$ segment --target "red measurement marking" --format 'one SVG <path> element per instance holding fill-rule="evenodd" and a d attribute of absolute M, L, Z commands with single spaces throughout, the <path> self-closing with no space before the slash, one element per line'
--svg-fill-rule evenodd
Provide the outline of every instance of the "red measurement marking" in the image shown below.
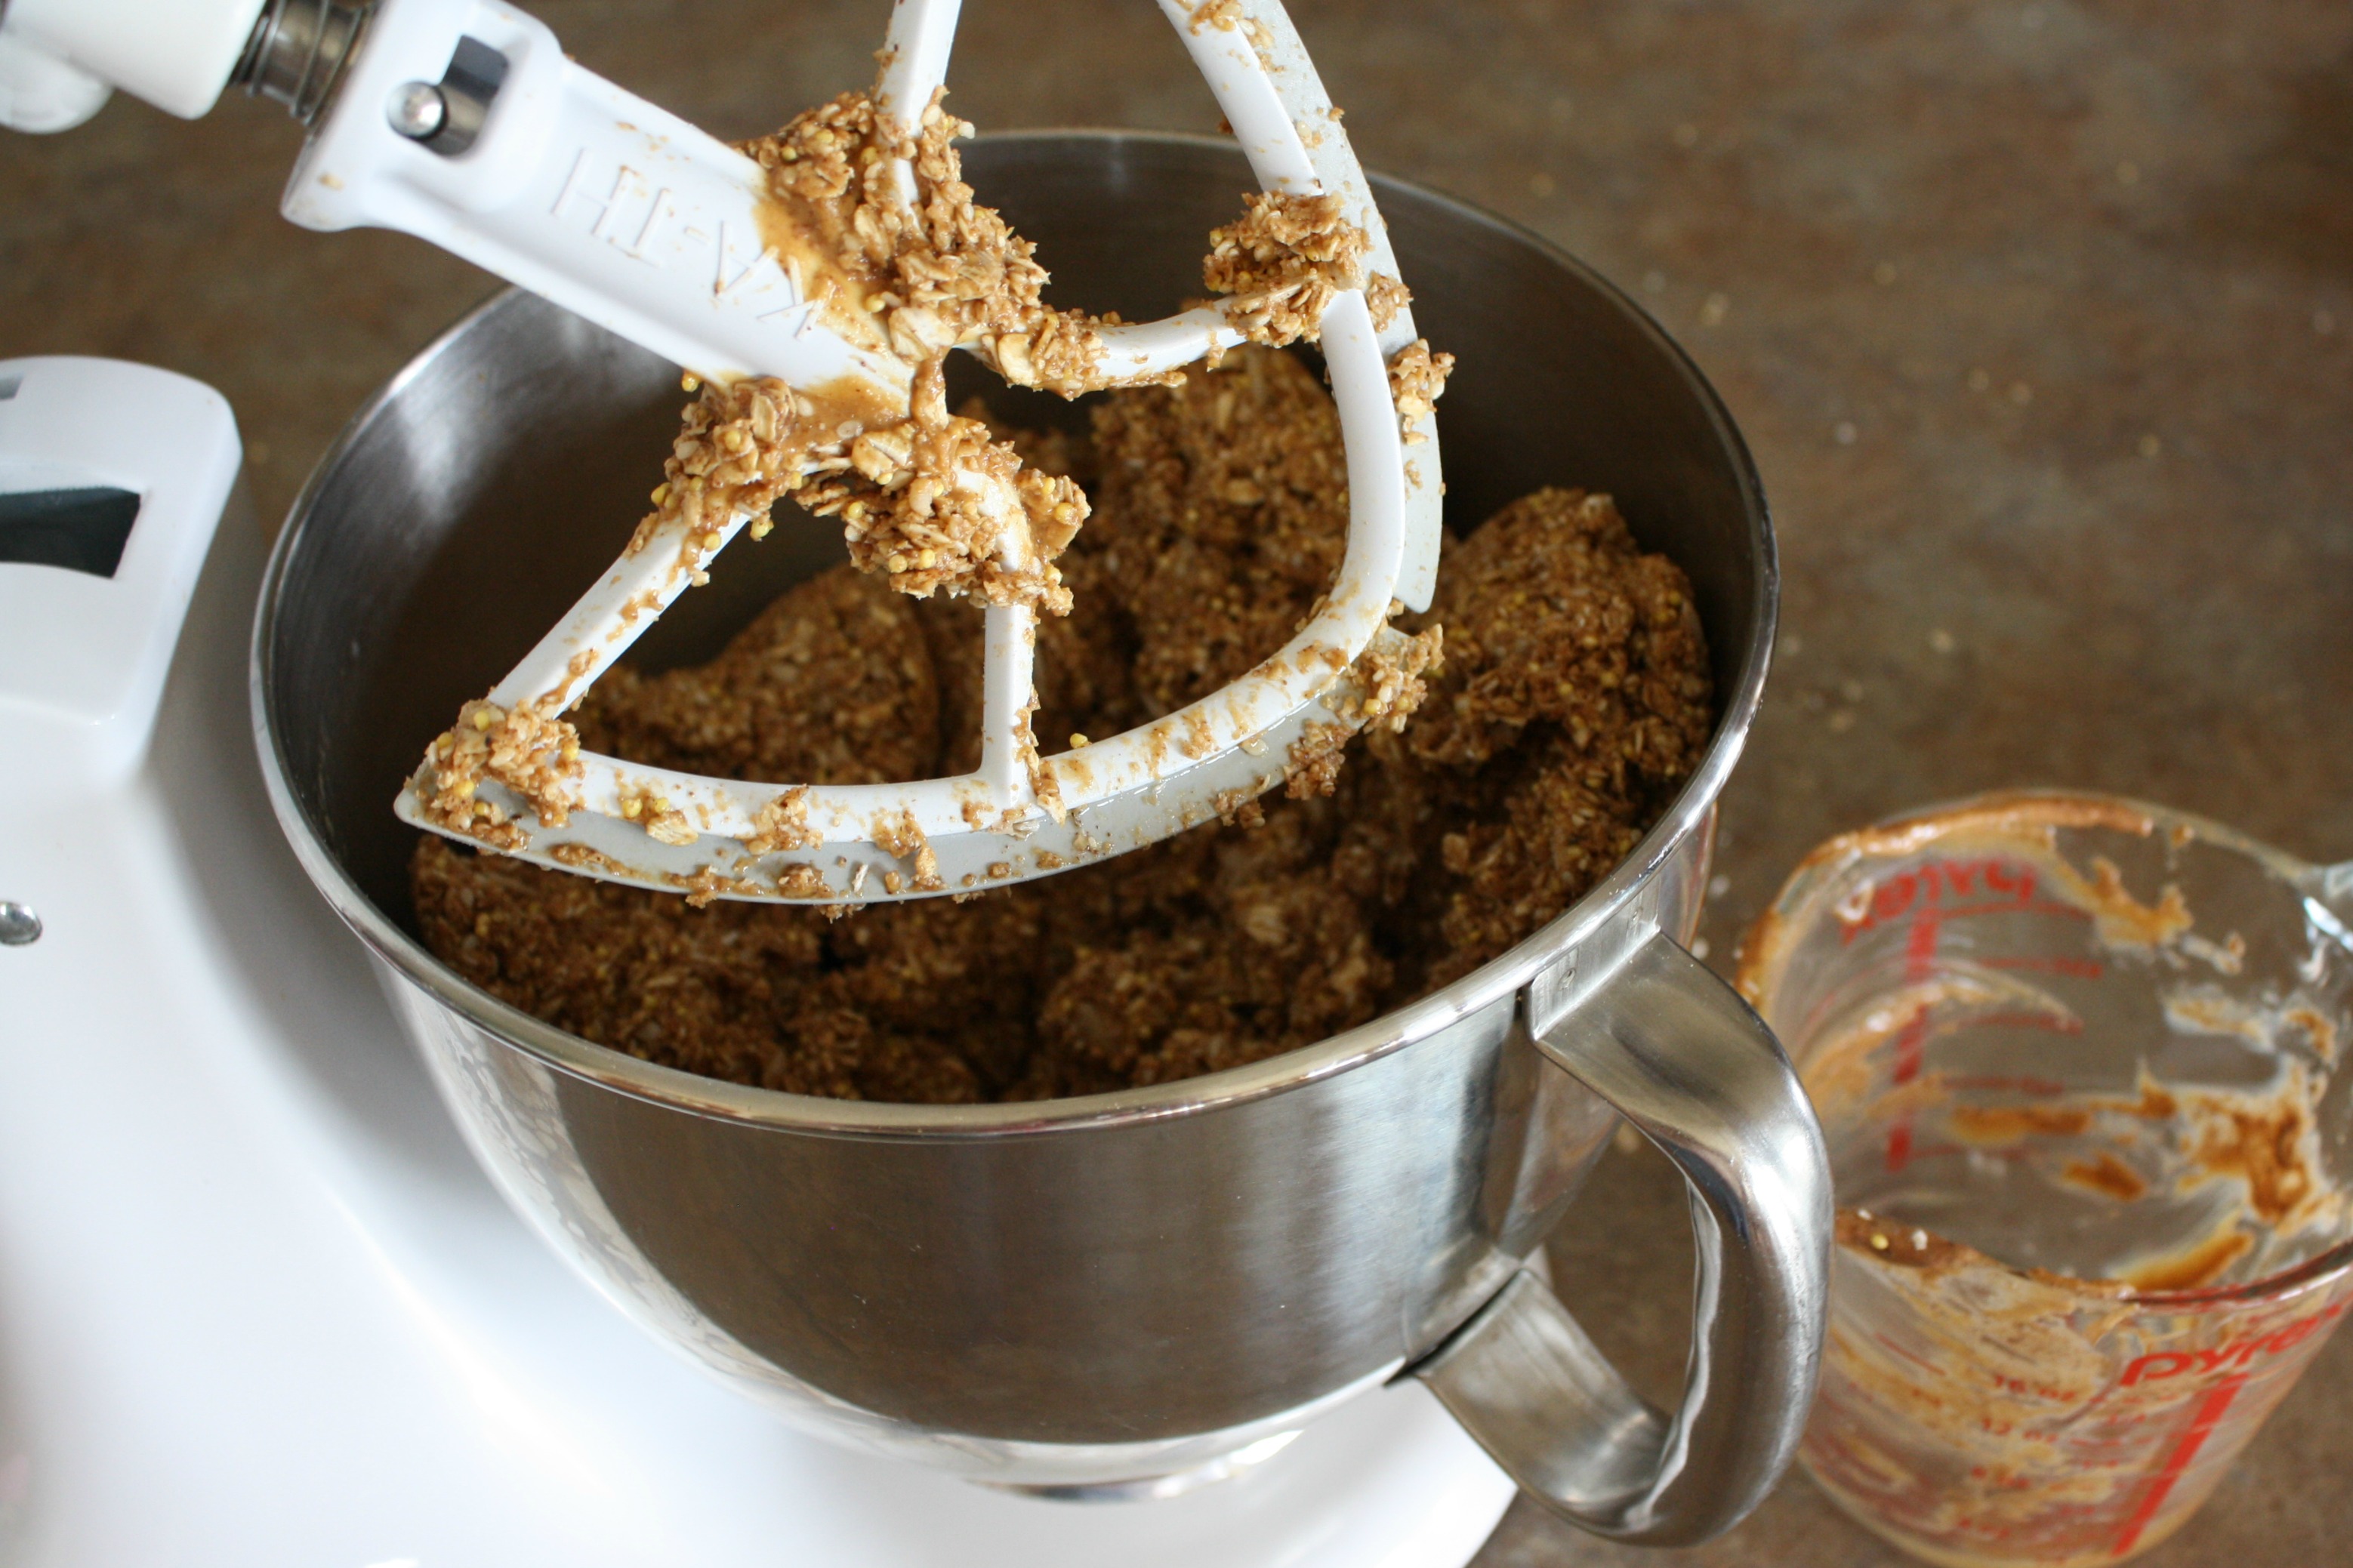
<path fill-rule="evenodd" d="M 1940 912 L 1933 907 L 1923 907 L 1914 913 L 1905 948 L 1905 983 L 1916 985 L 1926 980 L 1932 971 L 1941 924 Z M 1922 1068 L 1930 1008 L 1924 1003 L 1906 1023 L 1896 1041 L 1892 1081 L 1899 1087 L 1915 1080 Z M 1884 1163 L 1889 1173 L 1901 1172 L 1912 1155 L 1913 1113 L 1907 1110 L 1900 1115 L 1888 1138 Z"/>
<path fill-rule="evenodd" d="M 2023 900 L 2015 901 L 1954 906 L 1944 910 L 1943 914 L 1951 919 L 1970 918 L 1988 915 L 2022 913 L 2090 921 L 2092 917 L 2089 912 L 2073 905 Z"/>
<path fill-rule="evenodd" d="M 1924 908 L 1914 918 L 1905 950 L 1905 983 L 1915 985 L 1929 978 L 1942 924 L 1939 911 Z M 1905 1085 L 1915 1079 L 1921 1068 L 1929 1010 L 1925 1005 L 1915 1012 L 1898 1037 L 1893 1074 L 1894 1084 Z"/>
<path fill-rule="evenodd" d="M 2084 911 L 2068 905 L 2038 901 L 2035 872 L 2031 868 L 2000 859 L 1926 861 L 1873 886 L 1862 910 L 1842 931 L 1841 942 L 1850 942 L 1859 933 L 1902 919 L 1920 907 L 1938 907 L 1948 918 L 2010 911 L 2087 918 Z"/>
<path fill-rule="evenodd" d="M 2040 900 L 2034 868 L 2000 858 L 1926 860 L 1872 887 L 1860 914 L 1841 931 L 1841 942 L 1851 942 L 1860 932 L 1901 921 L 1906 922 L 1904 980 L 1907 986 L 1921 985 L 1932 976 L 1942 930 L 1948 921 L 1988 915 L 2024 913 L 2088 920 L 2089 913 L 2073 906 Z M 1893 1085 L 1899 1088 L 1916 1080 L 1924 1069 L 1931 1009 L 1924 1005 L 1906 1021 L 1894 1042 Z M 1989 967 L 2036 970 L 2096 979 L 2105 972 L 2097 961 L 2063 957 L 2023 956 L 1986 960 Z M 1898 1173 L 1925 1152 L 1915 1148 L 1914 1116 L 1901 1112 L 1888 1132 L 1883 1158 L 1887 1170 Z M 2081 1033 L 2080 1022 L 2021 1012 L 1975 1019 L 1976 1026 L 2032 1029 L 2064 1034 Z M 2062 1092 L 2055 1085 L 2041 1092 Z"/>
<path fill-rule="evenodd" d="M 2243 1370 L 2257 1358 L 2281 1354 L 2324 1330 L 2353 1304 L 2340 1302 L 2269 1332 L 2230 1342 L 2219 1349 L 2157 1352 L 2142 1354 L 2128 1364 L 2120 1381 L 2123 1387 L 2189 1374 L 2207 1374 L 2234 1363 Z"/>
<path fill-rule="evenodd" d="M 2170 1492 L 2250 1377 L 2242 1373 L 2224 1380 L 2209 1391 L 2197 1405 L 2189 1426 L 2149 1486 L 2148 1490 L 2119 1532 L 2112 1550 L 2118 1557 L 2129 1553 Z"/>
<path fill-rule="evenodd" d="M 1988 1015 L 1972 1021 L 1974 1026 L 1985 1028 L 2015 1028 L 2070 1035 L 2082 1034 L 2084 1026 L 2080 1019 L 2022 1012 Z"/>
<path fill-rule="evenodd" d="M 1986 957 L 1978 962 L 1988 968 L 2011 970 L 2034 970 L 2077 977 L 2098 979 L 2105 974 L 2105 966 L 2097 960 L 2065 957 Z"/>
<path fill-rule="evenodd" d="M 1944 1081 L 1954 1089 L 1971 1090 L 2007 1091 L 2042 1097 L 2055 1097 L 2067 1093 L 2069 1086 L 2063 1082 L 2025 1076 L 1976 1075 L 1948 1075 Z"/>

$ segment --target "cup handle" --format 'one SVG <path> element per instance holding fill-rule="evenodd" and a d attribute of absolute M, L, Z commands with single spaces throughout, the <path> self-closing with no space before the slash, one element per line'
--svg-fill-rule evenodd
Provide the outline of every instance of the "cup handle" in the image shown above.
<path fill-rule="evenodd" d="M 1817 1381 L 1825 1331 L 1832 1215 L 1831 1178 L 1821 1132 L 1796 1074 L 1769 1029 L 1730 986 L 1664 934 L 1654 934 L 1535 1038 L 1546 1057 L 1598 1093 L 1675 1162 L 1686 1181 L 1697 1257 L 1693 1344 L 1681 1407 L 1669 1416 L 1631 1389 L 1536 1275 L 1522 1269 L 1451 1339 L 1411 1369 L 1525 1491 L 1572 1523 L 1606 1537 L 1648 1544 L 1690 1544 L 1730 1528 L 1761 1500 L 1784 1470 L 1801 1434 Z"/>
<path fill-rule="evenodd" d="M 2346 948 L 2353 949 L 2353 860 L 2332 865 L 2307 867 L 2296 880 L 2306 899 L 2306 910 L 2312 922 Z"/>

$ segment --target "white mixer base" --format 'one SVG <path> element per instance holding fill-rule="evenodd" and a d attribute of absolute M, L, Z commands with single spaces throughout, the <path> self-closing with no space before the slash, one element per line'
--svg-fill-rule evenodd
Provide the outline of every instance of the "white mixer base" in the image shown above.
<path fill-rule="evenodd" d="M 232 1563 L 239 1568 L 566 1564 L 1087 1564 L 1456 1568 L 1478 1551 L 1514 1489 L 1418 1383 L 1357 1399 L 1240 1478 L 1160 1500 L 1085 1506 L 1010 1495 L 836 1449 L 795 1433 L 663 1352 L 563 1269 L 501 1205 L 448 1125 L 349 935 L 306 882 L 269 816 L 251 749 L 244 658 L 261 554 L 259 530 L 241 507 L 224 521 L 180 646 L 152 755 L 129 785 L 61 809 L 33 806 L 0 778 L 0 897 L 37 908 L 47 930 L 36 943 L 0 951 L 0 1559 L 32 1568 Z"/>

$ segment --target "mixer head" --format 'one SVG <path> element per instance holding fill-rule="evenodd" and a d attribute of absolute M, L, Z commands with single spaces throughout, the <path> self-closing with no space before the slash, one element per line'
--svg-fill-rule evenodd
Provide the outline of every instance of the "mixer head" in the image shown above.
<path fill-rule="evenodd" d="M 1276 0 L 1160 1 L 1217 98 L 1263 188 L 1243 221 L 1218 233 L 1207 273 L 1224 298 L 1160 321 L 1128 325 L 1043 308 L 1026 249 L 958 184 L 939 100 L 958 7 L 954 0 L 898 0 L 872 100 L 844 99 L 755 147 L 757 182 L 692 181 L 719 163 L 664 125 L 660 194 L 604 235 L 633 174 L 623 148 L 614 178 L 585 140 L 552 210 L 594 210 L 607 248 L 670 231 L 700 237 L 717 259 L 691 310 L 635 273 L 621 305 L 568 254 L 554 262 L 570 294 L 515 265 L 501 269 L 608 323 L 694 367 L 714 386 L 626 552 L 514 669 L 432 745 L 396 806 L 411 824 L 543 866 L 691 896 L 849 904 L 977 890 L 1124 852 L 1222 816 L 1321 763 L 1366 723 L 1394 721 L 1426 649 L 1388 626 L 1398 607 L 1426 608 L 1437 572 L 1440 479 L 1431 403 L 1443 373 L 1417 337 L 1396 261 L 1366 183 L 1294 29 Z M 1030 731 L 1034 616 L 1068 608 L 1050 561 L 1085 514 L 1076 486 L 1030 472 L 944 406 L 939 358 L 952 347 L 974 353 L 1008 381 L 1065 394 L 1154 382 L 1245 342 L 1300 339 L 1321 345 L 1345 446 L 1349 521 L 1345 555 L 1327 593 L 1288 644 L 1223 689 L 1131 731 L 1043 755 Z M 979 768 L 963 776 L 885 784 L 748 783 L 644 766 L 585 750 L 561 716 L 744 528 L 765 534 L 769 506 L 786 496 L 843 521 L 854 560 L 903 590 L 971 597 L 986 618 Z M 338 137 L 330 124 L 310 163 L 341 163 L 333 189 L 382 177 L 380 125 Z M 996 261 L 1035 280 L 959 290 L 954 264 L 993 247 Z M 854 264 L 866 258 L 915 255 L 919 289 Z M 301 213 L 290 194 L 288 214 L 322 227 L 384 218 Z M 601 121 L 643 137 L 641 105 Z M 415 82 L 395 89 L 396 120 L 417 105 Z"/>

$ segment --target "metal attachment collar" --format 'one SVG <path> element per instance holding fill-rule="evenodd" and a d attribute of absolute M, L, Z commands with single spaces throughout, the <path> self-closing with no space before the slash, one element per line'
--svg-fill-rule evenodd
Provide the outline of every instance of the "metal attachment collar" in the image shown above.
<path fill-rule="evenodd" d="M 231 80 L 248 93 L 284 104 L 306 126 L 313 122 L 328 101 L 366 23 L 372 6 L 365 3 L 348 5 L 332 0 L 269 0 Z"/>

